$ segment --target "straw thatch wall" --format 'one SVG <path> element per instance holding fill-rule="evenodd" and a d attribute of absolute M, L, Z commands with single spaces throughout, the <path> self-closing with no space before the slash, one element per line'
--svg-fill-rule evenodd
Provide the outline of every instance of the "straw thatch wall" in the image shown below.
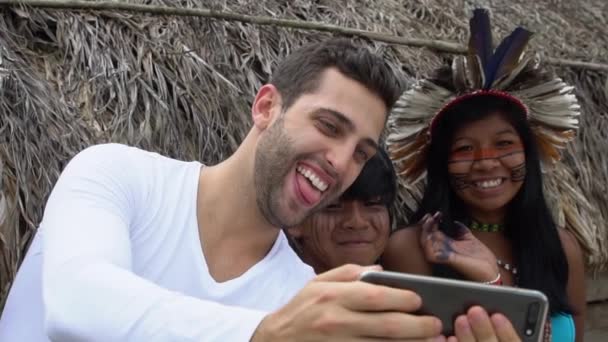
<path fill-rule="evenodd" d="M 195 159 L 211 164 L 223 159 L 233 151 L 249 128 L 249 105 L 255 91 L 267 78 L 275 62 L 302 43 L 323 38 L 333 33 L 230 21 L 220 21 L 202 17 L 164 16 L 122 11 L 87 11 L 48 9 L 19 6 L 2 6 L 0 2 L 0 231 L 0 308 L 12 278 L 41 217 L 46 198 L 64 165 L 78 151 L 91 144 L 110 141 L 127 143 L 183 159 Z M 547 182 L 554 194 L 570 194 L 552 198 L 562 223 L 572 216 L 570 210 L 580 213 L 584 221 L 578 236 L 588 252 L 588 260 L 593 269 L 606 264 L 608 169 L 602 150 L 608 134 L 607 64 L 608 38 L 608 5 L 604 0 L 562 1 L 517 1 L 484 2 L 492 9 L 496 34 L 503 36 L 517 24 L 523 24 L 538 33 L 531 45 L 549 57 L 560 74 L 577 86 L 584 110 L 583 127 L 576 144 L 567 154 L 568 172 Z M 421 45 L 451 46 L 431 43 L 437 39 L 455 43 L 464 42 L 467 36 L 468 2 L 449 0 L 376 0 L 300 0 L 282 1 L 213 0 L 204 2 L 205 8 L 249 15 L 311 21 L 383 33 L 392 36 L 427 39 Z M 370 45 L 403 72 L 407 81 L 426 74 L 453 54 L 422 47 L 384 43 L 379 39 L 355 38 Z M 193 0 L 136 0 L 129 3 L 189 8 L 202 6 Z M 560 66 L 560 58 L 598 63 L 586 67 Z M 569 199 L 574 206 L 561 208 L 555 199 Z"/>

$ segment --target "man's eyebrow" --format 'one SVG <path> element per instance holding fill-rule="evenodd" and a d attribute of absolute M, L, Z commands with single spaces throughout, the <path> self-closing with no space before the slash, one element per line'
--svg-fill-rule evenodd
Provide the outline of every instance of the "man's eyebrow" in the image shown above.
<path fill-rule="evenodd" d="M 321 107 L 314 111 L 315 114 L 319 114 L 323 113 L 331 115 L 333 117 L 346 127 L 347 130 L 354 131 L 356 127 L 355 125 L 347 116 L 340 112 L 326 107 Z M 372 148 L 376 151 L 379 149 L 378 143 L 372 138 L 367 137 L 363 139 L 362 143 Z"/>
<path fill-rule="evenodd" d="M 347 116 L 340 112 L 329 108 L 323 107 L 322 107 L 317 109 L 313 112 L 316 114 L 328 114 L 332 116 L 333 118 L 337 120 L 349 130 L 352 131 L 356 128 L 354 124 Z"/>

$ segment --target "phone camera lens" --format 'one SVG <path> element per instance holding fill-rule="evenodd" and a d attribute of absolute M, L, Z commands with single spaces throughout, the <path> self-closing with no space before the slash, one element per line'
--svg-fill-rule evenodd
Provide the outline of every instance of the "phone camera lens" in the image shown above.
<path fill-rule="evenodd" d="M 540 306 L 538 302 L 534 302 L 536 303 L 531 303 L 528 309 L 526 320 L 526 324 L 525 328 L 524 333 L 527 336 L 533 336 L 535 332 L 536 324 L 538 320 L 538 318 L 539 310 Z"/>
<path fill-rule="evenodd" d="M 536 301 L 535 303 L 530 304 L 528 311 L 527 320 L 528 323 L 536 323 L 539 312 L 539 305 Z"/>

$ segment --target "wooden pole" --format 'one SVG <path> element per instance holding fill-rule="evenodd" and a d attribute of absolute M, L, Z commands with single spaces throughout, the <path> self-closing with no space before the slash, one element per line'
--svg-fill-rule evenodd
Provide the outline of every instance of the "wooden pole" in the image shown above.
<path fill-rule="evenodd" d="M 399 45 L 426 48 L 440 52 L 458 54 L 466 53 L 466 47 L 460 44 L 448 41 L 403 37 L 388 34 L 333 25 L 299 20 L 281 19 L 264 16 L 254 16 L 210 9 L 194 8 L 185 8 L 151 5 L 136 4 L 119 1 L 56 0 L 0 0 L 0 6 L 26 6 L 51 9 L 78 10 L 93 10 L 124 11 L 157 15 L 202 17 L 219 20 L 234 21 L 259 25 L 328 32 L 363 37 L 378 41 Z M 608 71 L 608 64 L 548 57 L 545 62 L 553 65 L 593 70 Z"/>

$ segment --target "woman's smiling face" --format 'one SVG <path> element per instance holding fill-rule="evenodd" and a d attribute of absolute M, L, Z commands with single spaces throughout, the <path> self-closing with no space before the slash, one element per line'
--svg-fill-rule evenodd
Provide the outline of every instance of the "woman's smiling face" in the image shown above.
<path fill-rule="evenodd" d="M 492 220 L 501 220 L 504 215 L 506 207 L 522 187 L 526 174 L 524 146 L 520 137 L 513 126 L 497 112 L 477 121 L 465 125 L 455 131 L 449 151 L 448 166 L 448 171 L 452 188 L 467 206 L 471 215 L 475 218 L 488 218 Z"/>

